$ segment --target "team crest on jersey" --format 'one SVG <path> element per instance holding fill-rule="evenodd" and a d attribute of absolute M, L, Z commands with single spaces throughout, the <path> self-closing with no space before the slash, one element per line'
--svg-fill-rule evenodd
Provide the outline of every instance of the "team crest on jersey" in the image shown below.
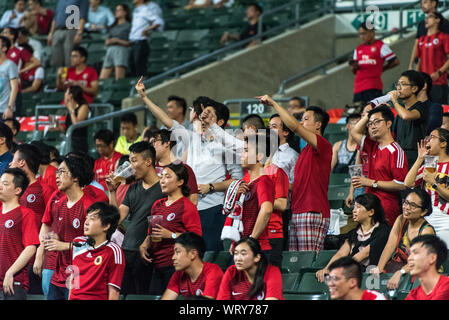
<path fill-rule="evenodd" d="M 102 256 L 99 256 L 95 258 L 94 263 L 96 266 L 100 265 L 102 262 Z"/>
<path fill-rule="evenodd" d="M 261 295 L 260 293 L 257 297 L 258 300 L 264 300 L 264 296 L 265 298 L 264 293 L 262 290 Z"/>
<path fill-rule="evenodd" d="M 201 289 L 197 289 L 196 292 L 196 296 L 201 296 L 203 293 Z"/>
<path fill-rule="evenodd" d="M 175 213 L 170 213 L 167 217 L 167 221 L 172 221 L 175 217 L 176 216 Z"/>
<path fill-rule="evenodd" d="M 371 50 L 373 52 L 377 51 L 376 50 L 376 47 L 372 47 Z"/>
<path fill-rule="evenodd" d="M 7 220 L 5 223 L 5 227 L 8 228 L 8 229 L 13 227 L 14 223 L 14 221 L 10 219 L 11 220 Z"/>
<path fill-rule="evenodd" d="M 75 229 L 78 229 L 80 226 L 80 220 L 77 218 L 74 219 L 72 224 Z"/>
<path fill-rule="evenodd" d="M 33 194 L 29 194 L 27 197 L 27 201 L 28 203 L 32 203 L 35 202 L 36 198 L 37 197 Z"/>
<path fill-rule="evenodd" d="M 437 38 L 433 40 L 433 44 L 436 45 L 440 44 L 439 43 L 439 38 L 438 40 Z"/>
<path fill-rule="evenodd" d="M 87 79 L 87 76 L 89 75 L 85 74 L 83 75 L 83 79 Z"/>
<path fill-rule="evenodd" d="M 251 197 L 251 192 L 247 192 L 245 195 L 245 201 L 248 201 Z"/>

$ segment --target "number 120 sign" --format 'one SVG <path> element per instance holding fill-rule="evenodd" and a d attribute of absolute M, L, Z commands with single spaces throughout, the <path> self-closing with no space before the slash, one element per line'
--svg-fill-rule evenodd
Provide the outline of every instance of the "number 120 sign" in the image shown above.
<path fill-rule="evenodd" d="M 242 114 L 261 114 L 265 113 L 265 105 L 261 104 L 253 103 L 252 103 L 242 106 L 242 111 L 241 109 Z"/>

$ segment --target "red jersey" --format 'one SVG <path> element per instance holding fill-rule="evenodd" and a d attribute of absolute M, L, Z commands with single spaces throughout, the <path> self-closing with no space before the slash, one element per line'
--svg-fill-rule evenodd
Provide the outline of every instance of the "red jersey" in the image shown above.
<path fill-rule="evenodd" d="M 105 191 L 102 190 L 92 185 L 89 185 L 85 187 L 84 186 L 83 191 L 86 193 L 92 198 L 96 200 L 95 202 L 104 202 L 109 203 L 109 199 L 105 192 Z"/>
<path fill-rule="evenodd" d="M 53 19 L 54 14 L 52 10 L 48 9 L 45 10 L 45 16 L 40 13 L 36 14 L 38 33 L 42 35 L 47 35 L 49 31 L 50 25 Z"/>
<path fill-rule="evenodd" d="M 383 84 L 381 78 L 384 62 L 396 58 L 396 56 L 392 51 L 389 46 L 384 43 L 380 40 L 375 40 L 373 44 L 361 44 L 355 49 L 353 58 L 358 64 L 359 68 L 356 73 L 354 84 L 354 93 L 357 93 L 368 90 L 373 89 L 383 90 Z"/>
<path fill-rule="evenodd" d="M 73 245 L 71 254 L 72 256 L 72 265 L 75 267 L 74 270 L 73 288 L 70 294 L 69 300 L 108 300 L 108 286 L 113 286 L 120 290 L 125 267 L 125 261 L 123 251 L 117 244 L 107 241 L 96 248 L 92 247 L 86 243 L 87 237 L 77 237 L 73 242 L 81 244 L 80 248 Z"/>
<path fill-rule="evenodd" d="M 435 72 L 439 70 L 446 62 L 448 60 L 447 56 L 449 53 L 449 35 L 441 32 L 437 32 L 436 34 L 430 35 L 421 36 L 418 40 L 418 45 L 416 53 L 417 56 L 420 60 L 420 71 L 424 72 L 430 75 Z M 445 71 L 437 80 L 432 82 L 435 85 L 447 85 L 448 81 L 447 74 Z"/>
<path fill-rule="evenodd" d="M 109 175 L 109 174 L 114 172 L 115 166 L 115 165 L 122 155 L 121 153 L 114 151 L 111 158 L 106 158 L 103 156 L 96 160 L 94 166 L 95 180 L 103 186 L 106 191 L 107 189 L 106 179 Z"/>
<path fill-rule="evenodd" d="M 23 68 L 27 62 L 29 62 L 33 56 L 29 51 L 21 47 L 13 47 L 8 50 L 7 54 L 7 58 L 12 61 L 16 64 L 19 70 Z"/>
<path fill-rule="evenodd" d="M 361 300 L 387 300 L 385 296 L 382 294 L 376 291 L 372 290 L 365 290 L 362 295 L 362 296 Z"/>
<path fill-rule="evenodd" d="M 87 208 L 98 200 L 92 198 L 85 192 L 81 199 L 74 204 L 70 209 L 67 205 L 68 200 L 66 195 L 62 197 L 62 198 L 51 203 L 51 210 L 46 210 L 42 222 L 48 225 L 53 225 L 53 219 L 57 218 L 54 231 L 59 237 L 60 241 L 65 242 L 71 242 L 77 237 L 84 235 L 84 225 Z M 66 272 L 67 268 L 71 263 L 71 259 L 70 252 L 66 251 L 57 252 L 55 271 L 51 280 L 51 283 L 60 287 L 65 287 L 68 274 Z"/>
<path fill-rule="evenodd" d="M 26 247 L 32 245 L 38 246 L 40 244 L 39 235 L 39 231 L 37 226 L 34 212 L 30 209 L 19 206 L 16 208 L 5 213 L 1 213 L 3 203 L 0 203 L 0 285 L 0 290 L 3 290 L 3 283 L 4 277 L 9 268 L 12 266 Z M 19 285 L 28 290 L 29 282 L 27 271 L 28 263 L 24 268 L 14 275 L 14 283 Z"/>
<path fill-rule="evenodd" d="M 275 187 L 275 195 L 274 199 L 284 198 L 288 199 L 289 186 L 289 182 L 288 177 L 284 170 L 281 169 L 275 165 L 272 164 L 264 168 L 264 172 L 272 181 Z M 268 225 L 269 239 L 279 238 L 283 238 L 283 228 L 282 211 L 276 210 L 273 209 Z M 249 183 L 250 179 L 249 173 L 247 171 L 242 179 L 248 183 Z"/>
<path fill-rule="evenodd" d="M 219 266 L 213 263 L 203 262 L 203 268 L 197 279 L 192 283 L 189 275 L 183 271 L 176 271 L 172 276 L 167 287 L 169 289 L 177 294 L 185 297 L 194 296 L 207 296 L 216 299 L 217 295 L 223 276 L 223 272 Z"/>
<path fill-rule="evenodd" d="M 188 172 L 188 179 L 187 186 L 189 187 L 190 193 L 191 194 L 199 193 L 198 192 L 198 187 L 196 177 L 191 167 L 184 163 L 182 163 L 187 170 Z M 165 167 L 158 164 L 156 164 L 155 168 L 156 172 L 160 178 L 162 176 L 162 172 Z"/>
<path fill-rule="evenodd" d="M 78 74 L 75 67 L 71 67 L 67 69 L 67 74 L 66 81 L 70 85 L 86 86 L 90 88 L 92 83 L 93 82 L 98 80 L 98 75 L 95 69 L 87 65 L 84 70 Z M 94 101 L 94 96 L 90 95 L 83 91 L 83 96 L 89 105 Z M 65 103 L 62 100 L 61 104 Z"/>
<path fill-rule="evenodd" d="M 226 271 L 223 277 L 218 294 L 217 300 L 250 300 L 249 293 L 251 286 L 252 286 L 247 277 L 245 271 L 238 271 L 235 265 L 231 265 Z M 278 267 L 269 264 L 265 272 L 264 279 L 264 289 L 258 296 L 253 298 L 252 300 L 264 300 L 267 298 L 276 298 L 283 301 L 282 286 L 282 276 Z"/>
<path fill-rule="evenodd" d="M 119 185 L 116 191 L 116 202 L 118 207 L 121 205 L 131 184 L 122 184 L 120 185 Z"/>
<path fill-rule="evenodd" d="M 361 150 L 366 151 L 369 156 L 369 167 L 368 178 L 373 180 L 382 181 L 394 181 L 402 185 L 408 172 L 408 166 L 407 159 L 403 150 L 396 141 L 384 147 L 380 147 L 378 142 L 376 142 L 370 138 L 363 136 L 361 144 Z M 367 187 L 365 192 L 375 194 L 380 200 L 385 212 L 386 219 L 389 225 L 392 227 L 396 219 L 400 214 L 399 200 L 400 196 L 399 192 L 395 192 L 385 191 L 378 188 Z"/>
<path fill-rule="evenodd" d="M 57 168 L 52 165 L 48 165 L 48 166 L 46 169 L 42 178 L 42 182 L 45 184 L 49 185 L 51 187 L 55 190 L 57 190 L 58 189 L 56 181 L 56 174 Z"/>
<path fill-rule="evenodd" d="M 441 275 L 436 285 L 432 291 L 428 295 L 424 292 L 421 285 L 416 288 L 411 290 L 405 300 L 449 300 L 449 277 Z"/>
<path fill-rule="evenodd" d="M 328 199 L 328 188 L 331 169 L 332 151 L 332 145 L 326 139 L 319 135 L 316 135 L 317 139 L 317 150 L 308 144 L 301 152 L 295 165 L 294 174 L 294 179 L 292 187 L 291 204 L 292 213 L 295 214 L 310 212 L 317 212 L 321 213 L 323 218 L 330 218 L 330 207 Z"/>
<path fill-rule="evenodd" d="M 35 181 L 35 182 L 29 185 L 19 200 L 20 205 L 27 208 L 31 209 L 34 213 L 36 220 L 36 224 L 40 230 L 41 223 L 46 207 L 46 203 L 43 189 L 39 181 Z"/>
<path fill-rule="evenodd" d="M 151 215 L 162 215 L 163 218 L 161 226 L 175 233 L 194 232 L 202 237 L 202 233 L 200 217 L 196 207 L 187 197 L 182 197 L 170 205 L 166 205 L 167 198 L 163 198 L 156 201 L 153 205 L 151 211 Z M 163 239 L 159 242 L 151 242 L 149 251 L 153 259 L 153 265 L 157 268 L 172 266 L 172 257 L 174 253 L 174 239 Z M 151 231 L 149 227 L 148 233 L 149 235 Z"/>
<path fill-rule="evenodd" d="M 415 186 L 419 186 L 426 190 L 431 198 L 432 204 L 434 208 L 439 208 L 444 214 L 449 214 L 449 204 L 445 199 L 440 197 L 438 193 L 430 184 L 425 182 L 423 179 L 424 166 L 421 166 L 418 171 L 417 175 L 415 179 Z M 449 162 L 439 162 L 437 170 L 436 183 L 440 183 L 447 186 L 449 181 Z"/>
<path fill-rule="evenodd" d="M 268 201 L 274 204 L 275 187 L 270 177 L 266 175 L 262 175 L 248 184 L 249 190 L 245 195 L 245 199 L 243 203 L 242 221 L 243 225 L 243 237 L 250 236 L 254 228 L 261 206 L 264 202 Z M 268 227 L 266 227 L 258 239 L 261 246 L 262 250 L 266 251 L 271 249 L 271 245 L 269 243 L 269 238 Z"/>

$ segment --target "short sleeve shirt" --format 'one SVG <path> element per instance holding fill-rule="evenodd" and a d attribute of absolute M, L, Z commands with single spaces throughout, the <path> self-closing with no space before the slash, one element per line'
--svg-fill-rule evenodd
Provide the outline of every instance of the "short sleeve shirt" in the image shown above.
<path fill-rule="evenodd" d="M 128 22 L 126 22 L 122 24 L 118 24 L 110 28 L 108 35 L 108 38 L 116 38 L 127 41 L 129 37 L 129 35 L 131 28 L 131 24 Z"/>
<path fill-rule="evenodd" d="M 420 71 L 424 72 L 430 75 L 440 69 L 444 65 L 447 60 L 447 56 L 449 53 L 449 35 L 441 32 L 437 32 L 436 34 L 430 35 L 424 35 L 418 39 L 418 44 L 416 53 L 416 57 L 420 59 Z M 447 75 L 446 71 L 439 76 L 437 80 L 433 81 L 433 85 L 447 85 L 448 81 Z"/>
<path fill-rule="evenodd" d="M 361 300 L 387 300 L 385 296 L 382 294 L 376 291 L 372 290 L 364 290 Z"/>
<path fill-rule="evenodd" d="M 415 120 L 405 120 L 398 116 L 396 118 L 397 123 L 396 134 L 396 140 L 399 144 L 404 150 L 417 150 L 417 143 L 425 138 L 429 122 L 429 110 L 425 104 L 421 102 L 418 102 L 408 109 L 410 111 L 417 110 L 420 114 L 420 118 Z"/>
<path fill-rule="evenodd" d="M 96 160 L 94 166 L 95 180 L 102 185 L 105 189 L 106 190 L 107 188 L 106 179 L 109 175 L 109 174 L 114 172 L 115 166 L 115 165 L 122 155 L 121 153 L 114 151 L 112 157 L 110 158 L 106 158 L 103 156 Z"/>
<path fill-rule="evenodd" d="M 39 181 L 35 181 L 35 182 L 29 185 L 19 200 L 20 205 L 27 208 L 31 209 L 34 213 L 36 220 L 36 225 L 40 228 L 42 219 L 45 211 L 46 205 L 45 197 L 44 195 L 44 191 Z"/>
<path fill-rule="evenodd" d="M 411 290 L 409 294 L 405 300 L 449 300 L 449 277 L 441 275 L 436 285 L 432 291 L 428 295 L 424 292 L 421 285 L 416 288 Z"/>
<path fill-rule="evenodd" d="M 8 59 L 0 65 L 0 113 L 3 113 L 7 109 L 11 92 L 11 88 L 10 81 L 14 79 L 19 78 L 18 69 L 17 65 L 13 62 Z"/>
<path fill-rule="evenodd" d="M 93 82 L 98 80 L 98 75 L 95 69 L 87 65 L 82 72 L 78 74 L 75 67 L 71 67 L 67 69 L 67 75 L 66 80 L 72 85 L 85 86 L 90 88 Z M 83 97 L 90 105 L 93 101 L 95 97 L 83 91 Z"/>
<path fill-rule="evenodd" d="M 195 174 L 194 173 L 191 167 L 184 163 L 183 164 L 186 168 L 188 172 L 188 181 L 187 186 L 189 187 L 190 193 L 190 194 L 194 194 L 198 193 L 198 187 Z M 160 178 L 162 176 L 162 172 L 165 167 L 158 164 L 155 167 L 157 173 Z"/>

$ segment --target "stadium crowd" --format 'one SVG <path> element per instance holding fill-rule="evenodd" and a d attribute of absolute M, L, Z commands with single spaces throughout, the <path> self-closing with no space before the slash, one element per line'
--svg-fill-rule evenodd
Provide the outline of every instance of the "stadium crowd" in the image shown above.
<path fill-rule="evenodd" d="M 332 173 L 350 173 L 357 165 L 362 170 L 352 175 L 349 195 L 344 203 L 351 210 L 355 228 L 341 236 L 341 245 L 325 266 L 316 272 L 316 281 L 326 283 L 332 299 L 357 300 L 386 300 L 386 296 L 378 291 L 362 289 L 362 274 L 392 273 L 387 288 L 397 289 L 401 278 L 408 275 L 419 279 L 420 284 L 407 295 L 408 300 L 449 300 L 449 278 L 441 267 L 446 260 L 449 241 L 449 127 L 442 111 L 448 95 L 449 45 L 446 19 L 436 11 L 438 0 L 422 0 L 422 9 L 426 17 L 418 32 L 409 69 L 401 72 L 393 90 L 386 90 L 381 80 L 382 72 L 400 66 L 399 59 L 387 44 L 375 39 L 375 31 L 363 22 L 358 29 L 362 44 L 355 49 L 350 65 L 354 75 L 354 102 L 360 102 L 364 110 L 346 116 L 347 138 L 332 145 L 324 136 L 330 115 L 319 106 L 306 106 L 301 98 L 293 97 L 286 109 L 267 94 L 256 97 L 260 103 L 272 107 L 275 112 L 266 124 L 260 116 L 251 113 L 241 123 L 241 130 L 230 132 L 227 128 L 230 112 L 227 106 L 209 97 L 199 95 L 190 106 L 181 96 L 170 96 L 164 109 L 151 100 L 142 81 L 149 51 L 147 37 L 152 31 L 164 28 L 161 8 L 151 1 L 133 0 L 133 12 L 124 4 L 117 5 L 115 16 L 97 0 L 59 0 L 54 11 L 43 8 L 40 0 L 29 0 L 28 10 L 24 0 L 15 0 L 15 8 L 5 12 L 0 21 L 0 77 L 2 85 L 0 91 L 0 219 L 0 300 L 23 300 L 30 294 L 44 294 L 48 300 L 117 300 L 122 295 L 156 295 L 162 299 L 283 300 L 282 255 L 284 251 L 321 251 L 325 249 L 331 218 L 328 189 Z M 120 120 L 120 135 L 107 129 L 98 130 L 93 138 L 99 158 L 94 160 L 87 152 L 89 135 L 86 128 L 77 129 L 73 136 L 73 150 L 63 156 L 41 141 L 19 142 L 15 137 L 20 128 L 15 117 L 21 113 L 20 92 L 42 89 L 43 70 L 38 46 L 32 43 L 33 34 L 47 34 L 52 50 L 51 66 L 58 67 L 56 87 L 65 92 L 63 104 L 67 107 L 66 123 L 54 129 L 64 132 L 72 125 L 88 119 L 90 105 L 98 92 L 98 79 L 110 77 L 113 71 L 117 80 L 129 73 L 138 79 L 135 90 L 162 127 L 149 127 L 139 134 L 136 114 L 126 113 Z M 88 52 L 81 44 L 87 31 L 108 33 L 107 52 L 99 78 L 96 70 L 86 64 Z M 248 5 L 249 27 L 240 35 L 224 34 L 222 41 L 249 35 L 262 10 L 258 4 Z M 81 25 L 76 29 L 67 29 L 65 7 L 72 4 L 81 7 Z M 224 253 L 233 258 L 224 267 L 205 261 L 205 253 Z M 191 1 L 186 10 L 209 6 L 232 5 L 232 1 Z"/>

